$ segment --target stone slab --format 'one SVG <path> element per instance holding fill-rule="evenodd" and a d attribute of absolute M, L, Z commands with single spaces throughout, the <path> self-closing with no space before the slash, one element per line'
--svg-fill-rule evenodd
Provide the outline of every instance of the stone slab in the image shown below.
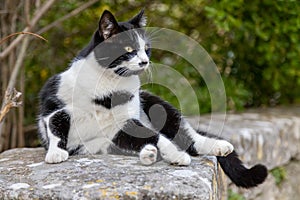
<path fill-rule="evenodd" d="M 142 166 L 137 157 L 133 157 L 110 155 L 96 155 L 74 156 L 67 161 L 59 164 L 48 164 L 44 163 L 45 150 L 41 148 L 23 148 L 9 150 L 0 154 L 0 199 L 190 199 L 209 200 L 226 199 L 226 186 L 223 173 L 219 168 L 215 157 L 207 157 L 193 158 L 191 166 L 186 167 L 172 166 L 162 161 L 150 166 Z"/>

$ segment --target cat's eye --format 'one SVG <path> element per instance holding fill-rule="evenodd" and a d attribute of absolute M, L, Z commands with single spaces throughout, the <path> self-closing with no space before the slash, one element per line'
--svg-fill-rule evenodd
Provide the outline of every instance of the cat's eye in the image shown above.
<path fill-rule="evenodd" d="M 144 48 L 145 48 L 146 52 L 149 48 L 149 45 L 146 44 Z"/>
<path fill-rule="evenodd" d="M 127 45 L 124 49 L 128 52 L 130 53 L 133 52 L 134 49 L 132 47 L 128 46 Z"/>

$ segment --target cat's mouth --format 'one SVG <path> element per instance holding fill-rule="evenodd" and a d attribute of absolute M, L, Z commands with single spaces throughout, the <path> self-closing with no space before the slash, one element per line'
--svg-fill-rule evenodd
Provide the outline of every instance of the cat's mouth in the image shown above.
<path fill-rule="evenodd" d="M 147 69 L 145 68 L 139 70 L 135 70 L 136 75 L 138 75 L 142 73 Z"/>
<path fill-rule="evenodd" d="M 142 73 L 147 69 L 145 68 L 138 69 L 134 70 L 131 70 L 125 67 L 120 67 L 122 68 L 118 68 L 117 70 L 113 71 L 120 76 L 127 77 L 134 75 L 138 75 Z"/>
<path fill-rule="evenodd" d="M 135 70 L 130 70 L 131 72 L 130 71 L 131 75 L 138 75 L 142 73 L 147 69 L 145 68 L 141 68 L 143 69 Z"/>

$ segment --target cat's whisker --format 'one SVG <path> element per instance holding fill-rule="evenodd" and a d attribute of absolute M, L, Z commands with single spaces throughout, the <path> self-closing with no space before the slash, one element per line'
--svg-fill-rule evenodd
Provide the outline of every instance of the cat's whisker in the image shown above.
<path fill-rule="evenodd" d="M 152 36 L 148 38 L 146 39 L 148 39 L 150 43 L 157 42 L 161 41 L 159 40 L 159 36 Z"/>
<path fill-rule="evenodd" d="M 151 31 L 148 32 L 150 33 L 147 33 L 147 39 L 151 42 L 157 42 L 160 40 L 154 40 L 158 38 L 159 38 L 159 32 L 163 30 L 161 29 L 155 29 Z"/>
<path fill-rule="evenodd" d="M 149 30 L 148 28 L 147 33 L 147 37 L 149 35 L 151 37 L 160 32 L 161 31 L 163 30 L 161 29 L 154 29 L 150 31 Z"/>
<path fill-rule="evenodd" d="M 127 68 L 123 68 L 120 73 L 120 75 L 122 75 L 127 76 L 128 72 L 128 69 Z"/>
<path fill-rule="evenodd" d="M 122 69 L 119 71 L 118 72 L 119 75 L 123 75 L 123 74 L 125 70 L 126 69 Z"/>
<path fill-rule="evenodd" d="M 101 58 L 97 58 L 96 61 L 100 61 L 109 59 L 111 57 L 105 57 Z"/>
<path fill-rule="evenodd" d="M 140 65 L 136 64 L 128 64 L 127 66 L 133 67 L 132 66 L 138 67 Z"/>
<path fill-rule="evenodd" d="M 146 70 L 147 78 L 148 76 L 148 81 L 149 83 L 153 84 L 153 78 L 152 74 L 153 76 L 152 71 L 152 61 L 150 61 L 149 66 Z"/>

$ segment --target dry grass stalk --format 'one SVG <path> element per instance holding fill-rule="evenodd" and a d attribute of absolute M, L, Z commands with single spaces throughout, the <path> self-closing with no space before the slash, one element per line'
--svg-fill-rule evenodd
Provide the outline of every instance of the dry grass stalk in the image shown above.
<path fill-rule="evenodd" d="M 22 94 L 23 93 L 18 92 L 15 88 L 11 91 L 6 91 L 5 99 L 5 103 L 3 107 L 0 112 L 0 123 L 1 123 L 9 111 L 13 108 L 18 107 L 22 105 L 22 102 L 20 101 L 19 100 Z"/>

